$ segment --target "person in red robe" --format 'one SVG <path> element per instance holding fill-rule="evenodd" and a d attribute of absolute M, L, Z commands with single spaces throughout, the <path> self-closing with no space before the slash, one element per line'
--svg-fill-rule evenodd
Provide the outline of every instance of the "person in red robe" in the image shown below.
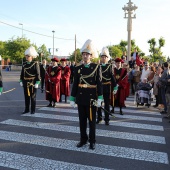
<path fill-rule="evenodd" d="M 118 84 L 118 90 L 116 94 L 116 95 L 112 96 L 115 98 L 112 100 L 113 106 L 112 106 L 113 108 L 111 112 L 114 113 L 114 107 L 116 107 L 116 106 L 120 108 L 120 114 L 123 115 L 122 108 L 123 107 L 125 107 L 126 92 L 126 88 L 128 81 L 127 74 L 127 70 L 121 67 L 122 60 L 120 58 L 116 58 L 115 60 L 116 68 L 114 68 L 113 73 L 116 80 L 116 84 Z"/>
<path fill-rule="evenodd" d="M 61 63 L 60 67 L 61 69 L 61 73 L 60 88 L 60 102 L 62 102 L 62 95 L 65 95 L 65 103 L 67 103 L 67 96 L 71 95 L 70 94 L 70 78 L 71 72 L 70 67 L 66 65 L 66 59 L 62 58 L 60 61 Z"/>
<path fill-rule="evenodd" d="M 47 69 L 45 77 L 46 85 L 46 100 L 50 101 L 49 102 L 49 103 L 48 107 L 56 107 L 56 102 L 59 102 L 60 96 L 60 85 L 61 73 L 61 69 L 58 65 L 59 60 L 55 57 L 51 59 L 52 63 L 52 65 L 48 67 L 48 71 Z"/>
<path fill-rule="evenodd" d="M 143 59 L 141 59 L 140 55 L 137 55 L 136 59 L 136 63 L 138 66 L 143 65 L 143 61 L 144 63 Z"/>

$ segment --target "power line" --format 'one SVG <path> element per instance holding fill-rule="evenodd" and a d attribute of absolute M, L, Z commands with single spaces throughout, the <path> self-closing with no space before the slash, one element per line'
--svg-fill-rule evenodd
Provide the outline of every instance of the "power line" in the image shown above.
<path fill-rule="evenodd" d="M 24 31 L 28 32 L 42 36 L 50 38 L 54 38 L 52 37 L 54 36 L 50 36 L 43 34 L 42 34 L 35 32 L 29 30 L 23 29 Z M 21 30 L 22 28 L 9 24 L 4 22 L 0 21 L 0 23 L 13 27 Z M 71 41 L 69 40 L 73 40 L 75 39 L 71 39 L 56 37 L 54 37 L 56 39 L 67 40 Z"/>

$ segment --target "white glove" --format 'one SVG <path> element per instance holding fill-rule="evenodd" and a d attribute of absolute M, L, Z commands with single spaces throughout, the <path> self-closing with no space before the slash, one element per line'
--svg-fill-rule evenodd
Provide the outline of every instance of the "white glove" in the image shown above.
<path fill-rule="evenodd" d="M 117 90 L 113 90 L 113 94 L 116 94 L 117 92 Z"/>
<path fill-rule="evenodd" d="M 103 100 L 102 99 L 98 99 L 97 102 L 97 107 L 101 107 Z"/>
<path fill-rule="evenodd" d="M 0 92 L 0 96 L 2 93 L 3 92 Z"/>
<path fill-rule="evenodd" d="M 116 94 L 119 86 L 117 83 L 117 86 L 114 87 L 113 94 Z"/>
<path fill-rule="evenodd" d="M 21 81 L 20 84 L 21 88 L 23 85 L 23 83 Z"/>
<path fill-rule="evenodd" d="M 35 84 L 34 87 L 37 88 L 38 88 L 38 84 Z"/>
<path fill-rule="evenodd" d="M 70 101 L 70 105 L 74 108 L 76 107 L 76 105 L 74 101 Z"/>

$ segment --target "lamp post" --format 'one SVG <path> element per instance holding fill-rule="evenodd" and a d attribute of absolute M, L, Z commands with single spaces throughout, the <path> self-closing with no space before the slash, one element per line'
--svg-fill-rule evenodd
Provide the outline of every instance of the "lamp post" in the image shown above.
<path fill-rule="evenodd" d="M 130 1 L 126 4 L 128 4 L 127 6 L 123 5 L 125 6 L 121 9 L 123 9 L 125 13 L 125 18 L 124 16 L 125 20 L 127 17 L 128 21 L 127 23 L 128 39 L 128 49 L 127 53 L 128 51 L 127 58 L 128 62 L 130 60 L 131 52 L 131 39 L 132 23 L 132 19 L 135 19 L 136 18 L 136 14 L 133 14 L 133 10 L 134 12 L 138 7 L 134 5 L 133 4 L 131 1 L 132 0 L 128 0 Z"/>
<path fill-rule="evenodd" d="M 54 58 L 54 35 L 55 31 L 53 29 L 52 33 L 53 31 L 53 57 L 51 58 Z"/>
<path fill-rule="evenodd" d="M 18 24 L 22 26 L 22 40 L 23 38 L 23 24 L 21 23 Z M 23 57 L 22 59 L 22 66 L 23 64 Z"/>
<path fill-rule="evenodd" d="M 18 24 L 22 26 L 22 39 L 23 37 L 23 24 L 21 23 Z"/>

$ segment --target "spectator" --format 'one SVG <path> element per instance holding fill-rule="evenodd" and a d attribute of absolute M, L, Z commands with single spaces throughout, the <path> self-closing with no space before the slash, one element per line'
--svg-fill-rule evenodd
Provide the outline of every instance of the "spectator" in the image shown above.
<path fill-rule="evenodd" d="M 9 71 L 11 71 L 12 62 L 10 62 L 8 63 L 9 67 Z"/>
<path fill-rule="evenodd" d="M 134 52 L 131 53 L 131 55 L 136 62 L 136 58 L 138 55 L 137 49 L 135 47 Z"/>
<path fill-rule="evenodd" d="M 148 78 L 148 77 L 150 73 L 149 65 L 146 61 L 144 67 L 142 71 L 141 80 L 145 79 L 143 78 Z"/>
<path fill-rule="evenodd" d="M 133 73 L 133 79 L 134 87 L 135 93 L 137 89 L 137 85 L 140 81 L 140 78 L 142 73 L 139 68 L 140 67 L 136 65 L 135 68 L 134 72 Z"/>
<path fill-rule="evenodd" d="M 166 85 L 166 80 L 168 75 L 170 74 L 169 65 L 166 61 L 163 65 L 164 69 L 164 70 L 160 78 L 159 77 L 159 82 L 161 89 L 161 91 L 162 101 L 164 105 L 164 110 L 160 113 L 162 114 L 166 114 L 167 112 L 167 108 L 165 95 Z"/>

